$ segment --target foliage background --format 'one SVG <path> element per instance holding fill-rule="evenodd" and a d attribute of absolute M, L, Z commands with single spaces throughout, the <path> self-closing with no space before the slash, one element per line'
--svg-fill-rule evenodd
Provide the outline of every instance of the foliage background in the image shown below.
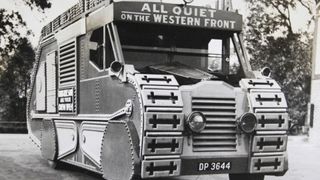
<path fill-rule="evenodd" d="M 27 91 L 29 88 L 30 75 L 35 56 L 34 49 L 30 43 L 28 37 L 33 33 L 27 26 L 19 12 L 15 11 L 8 11 L 0 7 L 0 121 L 26 121 L 26 99 Z M 38 11 L 44 11 L 44 9 L 51 7 L 51 3 L 46 0 L 22 0 L 25 4 L 26 8 L 37 8 Z"/>
<path fill-rule="evenodd" d="M 292 16 L 295 12 L 297 6 L 302 6 L 312 15 L 315 8 L 315 0 L 270 0 L 266 1 L 256 0 L 247 0 L 249 8 L 249 14 L 246 23 L 245 36 L 248 51 L 251 56 L 251 64 L 255 70 L 265 67 L 270 67 L 272 70 L 272 76 L 281 86 L 286 96 L 289 108 L 290 119 L 298 120 L 300 124 L 303 124 L 307 113 L 307 107 L 310 97 L 311 66 L 313 35 L 310 31 L 310 26 L 296 32 L 293 29 Z M 312 24 L 313 19 L 310 15 L 309 26 Z"/>

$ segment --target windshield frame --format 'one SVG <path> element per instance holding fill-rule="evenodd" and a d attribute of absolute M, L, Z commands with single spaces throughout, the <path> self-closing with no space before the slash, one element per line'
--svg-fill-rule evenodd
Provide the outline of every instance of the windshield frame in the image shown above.
<path fill-rule="evenodd" d="M 154 27 L 151 29 L 158 28 L 163 28 L 172 31 L 177 31 L 182 27 L 177 27 L 173 28 L 171 25 L 170 27 L 163 25 L 149 25 L 137 23 L 122 23 L 118 22 L 116 24 L 118 31 L 119 38 L 121 42 L 121 50 L 124 51 L 128 49 L 140 51 L 147 50 L 151 52 L 173 52 L 193 54 L 204 55 L 208 55 L 209 53 L 205 51 L 192 51 L 192 49 L 184 48 L 176 48 L 174 49 L 166 47 L 146 46 L 134 46 L 126 45 L 123 41 L 123 34 L 122 30 L 125 29 L 130 33 L 136 30 L 128 27 L 140 26 L 145 29 L 147 29 L 150 27 Z M 200 28 L 184 28 L 194 31 L 206 31 L 210 32 L 213 36 L 211 37 L 227 37 L 227 38 L 218 38 L 224 41 L 224 43 L 232 44 L 234 45 L 234 49 L 236 53 L 238 58 L 241 71 L 241 74 L 243 74 L 247 77 L 252 77 L 251 67 L 247 59 L 246 52 L 243 52 L 244 48 L 242 43 L 241 45 L 240 33 L 235 32 L 231 31 L 224 31 L 214 30 L 216 31 Z M 223 71 L 219 73 L 227 75 L 229 72 L 229 63 L 223 63 Z M 226 54 L 230 54 L 227 49 L 223 50 L 228 52 L 221 53 L 221 55 Z M 128 62 L 125 58 L 123 62 Z M 229 58 L 228 56 L 223 59 Z M 228 39 L 227 43 L 226 39 Z M 226 61 L 221 61 L 224 62 Z"/>

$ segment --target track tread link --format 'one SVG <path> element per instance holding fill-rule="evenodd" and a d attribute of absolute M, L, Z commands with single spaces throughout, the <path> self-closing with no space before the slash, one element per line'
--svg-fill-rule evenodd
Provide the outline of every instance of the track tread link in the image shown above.
<path fill-rule="evenodd" d="M 251 143 L 250 168 L 250 173 L 280 173 L 284 171 L 286 156 L 288 121 L 287 105 L 284 94 L 281 92 L 281 88 L 274 79 L 245 79 L 240 82 L 241 87 L 247 91 L 250 111 L 256 114 L 258 121 L 256 132 L 252 138 Z"/>
<path fill-rule="evenodd" d="M 181 133 L 183 130 L 183 123 L 184 117 L 182 113 L 183 107 L 183 103 L 180 91 L 178 87 L 179 85 L 174 76 L 170 75 L 158 75 L 136 74 L 135 73 L 134 78 L 135 83 L 138 87 L 138 91 L 142 100 L 143 110 L 142 138 L 141 150 L 142 160 L 141 177 L 146 178 L 161 177 L 176 176 L 180 175 L 181 159 L 180 157 L 182 152 L 183 138 Z M 165 136 L 163 135 L 175 133 L 176 135 Z M 148 120 L 152 117 L 152 122 Z"/>

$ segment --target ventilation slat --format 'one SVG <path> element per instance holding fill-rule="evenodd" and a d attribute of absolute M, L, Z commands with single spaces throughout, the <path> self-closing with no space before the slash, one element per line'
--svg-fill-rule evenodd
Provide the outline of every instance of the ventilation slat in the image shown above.
<path fill-rule="evenodd" d="M 216 100 L 204 99 L 195 99 L 191 101 L 193 102 L 192 103 L 196 105 L 201 104 L 224 104 L 235 105 L 235 102 L 231 100 L 226 100 L 220 99 Z"/>
<path fill-rule="evenodd" d="M 222 136 L 218 136 L 202 135 L 197 135 L 199 136 L 194 136 L 193 139 L 196 140 L 205 140 L 209 141 L 214 140 L 218 141 L 223 140 L 231 140 L 235 141 L 236 139 L 237 138 L 232 135 L 228 136 L 226 135 Z"/>
<path fill-rule="evenodd" d="M 235 148 L 237 147 L 233 146 L 225 146 L 223 147 L 196 147 L 196 150 L 194 151 L 201 152 L 220 152 L 224 151 L 222 152 L 229 151 L 235 151 Z"/>
<path fill-rule="evenodd" d="M 207 123 L 206 128 L 236 128 L 236 125 L 234 124 L 226 124 L 217 123 L 213 124 L 208 124 Z"/>
<path fill-rule="evenodd" d="M 61 83 L 74 83 L 75 81 L 76 80 L 72 77 L 67 78 L 61 79 Z"/>
<path fill-rule="evenodd" d="M 69 49 L 67 49 L 62 52 L 60 50 L 60 57 L 63 57 L 70 54 L 74 54 L 74 46 Z"/>
<path fill-rule="evenodd" d="M 193 135 L 193 150 L 196 152 L 236 151 L 237 142 L 236 135 L 237 131 L 236 128 L 236 105 L 235 98 L 215 98 L 193 97 L 192 100 L 192 111 L 197 111 L 201 112 L 205 115 L 207 122 L 205 129 L 201 133 Z"/>
<path fill-rule="evenodd" d="M 232 134 L 236 133 L 236 130 L 224 129 L 220 130 L 222 129 L 214 130 L 210 129 L 206 129 L 202 131 L 201 134 Z"/>
<path fill-rule="evenodd" d="M 69 76 L 71 74 L 75 75 L 76 72 L 73 70 L 68 71 L 64 72 L 66 73 L 60 74 L 60 77 Z"/>
<path fill-rule="evenodd" d="M 65 49 L 74 44 L 75 42 L 73 40 L 72 42 L 64 44 L 65 45 L 60 46 L 60 49 Z"/>
<path fill-rule="evenodd" d="M 62 75 L 61 74 L 61 79 L 63 79 L 69 77 L 74 77 L 75 76 L 75 72 L 68 72 L 70 73 L 66 73 Z"/>
<path fill-rule="evenodd" d="M 205 141 L 196 141 L 198 142 L 194 142 L 193 145 L 196 146 L 213 146 L 217 147 L 228 146 L 236 146 L 236 143 L 234 142 L 227 142 L 229 141 L 221 142 Z"/>
<path fill-rule="evenodd" d="M 71 67 L 75 69 L 75 65 L 76 65 L 74 61 L 74 60 L 66 64 L 61 65 L 60 68 L 61 71 L 60 72 L 63 70 Z"/>
<path fill-rule="evenodd" d="M 221 116 L 224 117 L 235 117 L 235 112 L 223 112 L 227 110 L 222 111 L 222 110 L 217 112 L 216 111 L 214 112 L 210 111 L 212 112 L 206 111 L 200 111 L 206 116 L 221 117 Z"/>
<path fill-rule="evenodd" d="M 224 109 L 231 110 L 236 110 L 235 106 L 229 107 L 231 106 L 216 106 L 218 105 L 214 106 L 200 105 L 195 105 L 194 104 L 193 109 L 198 110 L 226 110 Z"/>
<path fill-rule="evenodd" d="M 67 56 L 60 57 L 60 63 L 63 63 L 64 61 L 71 60 L 69 59 L 75 60 L 75 53 L 73 53 Z"/>
<path fill-rule="evenodd" d="M 65 69 L 70 69 L 71 67 L 74 71 L 75 67 L 76 64 L 73 62 L 71 62 L 71 63 L 63 65 L 64 66 L 60 66 L 60 72 L 64 72 L 67 70 Z"/>
<path fill-rule="evenodd" d="M 70 77 L 65 77 L 59 78 L 64 81 L 68 81 L 75 80 L 74 76 Z"/>
<path fill-rule="evenodd" d="M 76 81 L 76 75 L 77 77 L 76 70 L 76 43 L 77 42 L 73 41 L 71 42 L 70 42 L 60 46 L 59 51 L 59 84 L 62 85 L 68 84 L 72 85 L 75 85 Z"/>
<path fill-rule="evenodd" d="M 235 122 L 236 121 L 235 117 L 234 119 L 232 115 L 232 118 L 226 117 L 206 117 L 208 123 L 209 122 Z"/>

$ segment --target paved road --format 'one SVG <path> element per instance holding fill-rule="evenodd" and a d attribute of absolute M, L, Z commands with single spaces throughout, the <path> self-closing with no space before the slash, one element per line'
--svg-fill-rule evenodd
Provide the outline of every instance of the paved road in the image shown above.
<path fill-rule="evenodd" d="M 75 167 L 65 166 L 63 170 L 55 170 L 50 168 L 46 162 L 41 158 L 39 149 L 33 145 L 26 135 L 12 135 L 0 134 L 0 180 L 15 180 L 19 179 L 24 180 L 96 180 L 102 180 L 102 178 L 94 174 Z M 266 180 L 320 180 L 320 174 L 318 169 L 320 166 L 320 143 L 317 144 L 308 142 L 306 137 L 290 137 L 289 142 L 289 161 L 290 169 L 286 176 L 282 177 L 267 177 Z M 226 180 L 228 179 L 226 175 L 218 175 L 213 178 L 208 176 L 194 177 L 186 177 L 171 179 L 174 180 Z"/>

